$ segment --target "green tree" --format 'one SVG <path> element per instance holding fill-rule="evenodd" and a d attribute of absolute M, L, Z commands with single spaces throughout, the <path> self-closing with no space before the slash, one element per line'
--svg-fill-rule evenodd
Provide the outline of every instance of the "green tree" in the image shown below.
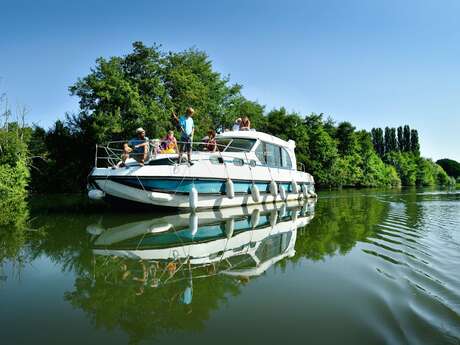
<path fill-rule="evenodd" d="M 397 137 L 398 147 L 398 151 L 403 152 L 405 147 L 403 132 L 403 127 L 401 126 L 400 125 L 397 129 Z"/>
<path fill-rule="evenodd" d="M 389 127 L 385 127 L 384 134 L 384 150 L 385 154 L 391 152 L 392 152 L 391 147 L 391 130 Z"/>
<path fill-rule="evenodd" d="M 411 135 L 410 127 L 407 125 L 406 124 L 403 128 L 404 147 L 403 151 L 406 152 L 410 152 L 411 150 L 411 140 L 410 133 Z"/>
<path fill-rule="evenodd" d="M 455 178 L 459 178 L 460 176 L 460 163 L 454 160 L 445 158 L 445 159 L 438 160 L 436 163 L 442 167 L 449 176 L 451 176 Z"/>
<path fill-rule="evenodd" d="M 313 113 L 305 118 L 304 123 L 307 130 L 307 135 L 309 139 L 307 144 L 306 165 L 308 171 L 312 173 L 318 183 L 326 185 L 335 184 L 334 177 L 332 169 L 338 157 L 338 155 L 335 141 L 327 132 L 324 127 L 322 116 Z"/>
<path fill-rule="evenodd" d="M 416 185 L 417 179 L 417 164 L 413 156 L 409 153 L 391 152 L 385 155 L 385 159 L 387 162 L 395 167 L 401 180 L 402 185 L 408 186 L 412 186 Z"/>
<path fill-rule="evenodd" d="M 390 135 L 389 148 L 390 152 L 397 151 L 398 151 L 398 144 L 396 134 L 396 130 L 395 128 L 391 128 L 390 131 Z"/>
<path fill-rule="evenodd" d="M 365 131 L 358 131 L 357 135 L 359 146 L 358 155 L 362 158 L 361 163 L 362 177 L 358 184 L 358 185 L 371 187 L 380 186 L 398 186 L 401 182 L 395 169 L 391 166 L 384 164 L 380 157 L 378 156 L 373 147 L 371 135 Z"/>
<path fill-rule="evenodd" d="M 375 150 L 380 157 L 383 157 L 385 153 L 385 149 L 384 140 L 383 130 L 380 128 L 373 128 L 371 131 L 372 139 Z"/>
<path fill-rule="evenodd" d="M 241 87 L 239 84 L 228 85 L 229 81 L 228 77 L 223 78 L 219 73 L 213 70 L 211 61 L 205 52 L 200 51 L 193 49 L 177 53 L 170 52 L 165 58 L 164 75 L 164 84 L 174 109 L 179 112 L 183 112 L 189 106 L 195 107 L 196 113 L 196 117 L 199 131 L 198 134 L 204 134 L 210 128 L 216 128 L 222 125 L 229 125 L 229 116 L 235 116 L 231 105 L 240 105 L 241 110 L 250 105 L 245 105 L 240 93 Z"/>
<path fill-rule="evenodd" d="M 417 161 L 417 177 L 416 184 L 420 186 L 430 186 L 438 184 L 438 169 L 435 163 L 428 159 L 420 157 Z"/>
<path fill-rule="evenodd" d="M 410 141 L 411 152 L 417 156 L 421 155 L 420 154 L 420 148 L 418 132 L 416 129 L 412 129 L 411 132 L 410 138 L 411 142 Z"/>
<path fill-rule="evenodd" d="M 335 136 L 338 142 L 338 152 L 342 155 L 350 155 L 356 152 L 357 148 L 357 143 L 355 133 L 355 129 L 350 122 L 341 122 L 337 127 L 335 134 Z"/>
<path fill-rule="evenodd" d="M 198 138 L 204 135 L 208 129 L 231 124 L 236 116 L 250 115 L 254 125 L 265 126 L 264 109 L 260 104 L 246 100 L 240 93 L 241 86 L 236 84 L 230 85 L 228 77 L 223 77 L 213 70 L 212 64 L 206 53 L 193 49 L 180 52 L 164 53 L 158 45 L 147 47 L 140 42 L 135 42 L 131 53 L 121 57 L 102 58 L 96 59 L 96 65 L 87 76 L 79 79 L 69 88 L 71 95 L 78 96 L 80 103 L 80 113 L 67 115 L 64 121 L 57 122 L 48 132 L 45 139 L 47 150 L 48 172 L 56 172 L 59 176 L 55 176 L 62 183 L 55 183 L 47 189 L 57 191 L 79 191 L 86 185 L 86 177 L 93 164 L 96 143 L 102 143 L 112 140 L 124 140 L 132 136 L 137 127 L 144 127 L 149 137 L 160 137 L 172 126 L 170 113 L 174 110 L 180 114 L 189 106 L 195 107 L 196 113 L 195 120 Z"/>

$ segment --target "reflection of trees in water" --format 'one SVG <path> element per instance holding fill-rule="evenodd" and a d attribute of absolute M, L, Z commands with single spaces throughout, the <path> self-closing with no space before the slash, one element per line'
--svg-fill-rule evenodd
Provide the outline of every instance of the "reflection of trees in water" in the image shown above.
<path fill-rule="evenodd" d="M 296 255 L 293 260 L 298 260 L 304 257 L 315 260 L 320 260 L 328 256 L 332 256 L 338 253 L 343 255 L 348 252 L 355 246 L 358 241 L 363 241 L 375 231 L 374 226 L 378 224 L 385 218 L 388 211 L 388 204 L 380 201 L 376 198 L 372 196 L 366 196 L 356 191 L 344 192 L 342 196 L 330 198 L 321 198 L 316 206 L 315 213 L 315 217 L 310 224 L 303 229 L 299 229 L 296 245 Z"/>
<path fill-rule="evenodd" d="M 64 297 L 73 307 L 83 310 L 96 326 L 110 330 L 118 327 L 128 334 L 132 343 L 137 343 L 146 338 L 153 338 L 172 331 L 196 331 L 204 328 L 204 323 L 209 317 L 211 312 L 219 308 L 228 298 L 239 294 L 241 285 L 248 279 L 217 274 L 235 263 L 234 257 L 227 262 L 212 263 L 198 267 L 190 267 L 188 259 L 154 260 L 143 260 L 112 256 L 101 256 L 93 254 L 92 236 L 85 231 L 86 225 L 100 221 L 97 216 L 86 217 L 59 214 L 52 217 L 46 217 L 46 221 L 38 219 L 35 223 L 47 226 L 47 237 L 36 237 L 29 242 L 33 258 L 45 254 L 52 261 L 62 266 L 63 270 L 75 272 L 76 277 L 73 289 L 65 293 Z M 112 223 L 113 219 L 108 218 L 104 223 Z M 267 248 L 261 247 L 264 255 Z M 239 264 L 246 259 L 240 258 Z"/>
<path fill-rule="evenodd" d="M 103 327 L 108 329 L 121 328 L 129 335 L 131 342 L 136 343 L 143 339 L 157 336 L 172 331 L 196 331 L 204 328 L 204 321 L 208 319 L 212 310 L 218 309 L 221 303 L 225 303 L 228 295 L 239 295 L 239 280 L 221 275 L 216 275 L 203 279 L 193 279 L 193 304 L 183 300 L 187 290 L 191 288 L 190 282 L 185 275 L 183 280 L 157 287 L 156 288 L 154 279 L 146 279 L 144 271 L 149 269 L 156 263 L 111 257 L 96 257 L 94 263 L 97 268 L 92 276 L 89 270 L 76 279 L 73 292 L 66 292 L 65 299 L 75 307 L 84 310 L 97 327 Z M 156 268 L 161 272 L 164 267 Z M 181 273 L 186 274 L 187 269 Z"/>
<path fill-rule="evenodd" d="M 63 270 L 73 272 L 76 276 L 74 287 L 71 291 L 66 292 L 64 297 L 73 307 L 83 310 L 96 326 L 110 330 L 119 328 L 128 334 L 132 343 L 137 343 L 144 339 L 154 338 L 166 333 L 180 331 L 196 331 L 204 328 L 204 324 L 213 310 L 217 310 L 228 298 L 239 294 L 245 279 L 216 274 L 222 267 L 210 265 L 192 269 L 193 282 L 190 278 L 190 270 L 187 262 L 143 260 L 110 256 L 93 256 L 92 236 L 85 231 L 86 225 L 99 222 L 99 215 L 64 214 L 60 213 L 45 217 L 40 217 L 34 221 L 34 227 L 46 226 L 46 236 L 36 236 L 26 239 L 30 257 L 35 258 L 44 254 L 52 261 L 62 266 Z M 280 261 L 276 265 L 284 268 L 290 260 L 297 260 L 304 257 L 315 260 L 339 253 L 347 253 L 359 240 L 365 240 L 373 231 L 373 226 L 383 219 L 387 210 L 387 205 L 371 197 L 351 193 L 342 198 L 322 198 L 316 205 L 315 216 L 310 224 L 298 232 L 295 248 L 297 253 L 294 258 Z M 131 217 L 123 216 L 130 221 L 140 220 L 139 215 Z M 272 249 L 261 246 L 260 251 L 264 253 Z M 106 219 L 112 223 L 115 219 Z"/>
<path fill-rule="evenodd" d="M 0 266 L 6 259 L 21 266 L 25 259 L 24 246 L 26 239 L 26 235 L 27 223 L 29 215 L 26 200 L 16 198 L 9 200 L 2 200 L 0 210 Z"/>

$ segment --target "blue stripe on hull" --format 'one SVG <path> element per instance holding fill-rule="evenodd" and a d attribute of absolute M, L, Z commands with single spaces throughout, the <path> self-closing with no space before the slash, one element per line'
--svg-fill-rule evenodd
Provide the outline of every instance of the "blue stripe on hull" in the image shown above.
<path fill-rule="evenodd" d="M 128 178 L 118 179 L 118 178 L 113 181 L 136 188 L 152 191 L 156 191 L 172 193 L 189 193 L 194 186 L 200 194 L 226 194 L 226 180 L 202 180 L 198 179 L 194 180 L 184 179 L 149 179 L 145 178 L 141 179 L 133 178 Z M 233 180 L 234 188 L 235 193 L 249 193 L 253 182 L 247 181 L 237 181 Z M 261 193 L 269 192 L 269 182 L 256 182 L 255 184 Z M 279 186 L 283 186 L 287 192 L 291 192 L 292 188 L 291 183 L 287 182 L 278 183 Z"/>
<path fill-rule="evenodd" d="M 191 180 L 173 180 L 167 179 L 163 180 L 157 179 L 144 179 L 140 181 L 136 179 L 125 179 L 116 181 L 133 187 L 149 190 L 184 193 L 189 193 L 194 186 L 197 189 L 198 193 L 219 194 L 224 194 L 226 191 L 226 181 L 222 180 L 223 181 Z M 253 183 L 234 181 L 234 189 L 235 193 L 246 193 L 250 192 L 250 188 Z M 268 183 L 255 183 L 261 192 L 264 192 L 268 190 Z"/>

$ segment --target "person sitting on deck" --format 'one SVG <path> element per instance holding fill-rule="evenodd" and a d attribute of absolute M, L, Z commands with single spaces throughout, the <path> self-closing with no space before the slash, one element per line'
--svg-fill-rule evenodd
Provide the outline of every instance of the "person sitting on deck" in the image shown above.
<path fill-rule="evenodd" d="M 234 123 L 232 130 L 233 131 L 239 131 L 240 129 L 240 125 L 242 120 L 241 118 L 237 118 Z"/>
<path fill-rule="evenodd" d="M 174 136 L 174 132 L 173 130 L 169 130 L 166 136 L 161 140 L 160 149 L 160 153 L 163 154 L 171 154 L 178 153 L 177 145 L 177 141 L 175 137 Z"/>
<path fill-rule="evenodd" d="M 149 148 L 149 138 L 145 136 L 145 130 L 142 128 L 138 128 L 136 131 L 137 137 L 129 140 L 128 143 L 124 143 L 123 146 L 122 161 L 116 165 L 118 167 L 125 166 L 125 162 L 129 157 L 131 152 L 133 154 L 133 158 L 143 167 L 145 160 L 147 160 Z"/>
<path fill-rule="evenodd" d="M 241 121 L 239 130 L 244 131 L 249 131 L 251 126 L 251 123 L 248 117 L 246 116 L 244 116 Z"/>
<path fill-rule="evenodd" d="M 206 151 L 212 152 L 216 152 L 217 150 L 216 132 L 212 129 L 208 131 L 208 135 L 206 141 L 206 145 L 205 147 Z"/>
<path fill-rule="evenodd" d="M 186 114 L 179 117 L 173 112 L 172 114 L 173 118 L 178 125 L 178 126 L 181 131 L 181 136 L 180 140 L 181 144 L 180 146 L 179 161 L 181 161 L 182 154 L 186 151 L 189 165 L 193 165 L 191 159 L 191 155 L 193 138 L 194 130 L 195 130 L 194 123 L 192 116 L 193 116 L 194 112 L 193 108 L 190 107 L 186 109 Z"/>

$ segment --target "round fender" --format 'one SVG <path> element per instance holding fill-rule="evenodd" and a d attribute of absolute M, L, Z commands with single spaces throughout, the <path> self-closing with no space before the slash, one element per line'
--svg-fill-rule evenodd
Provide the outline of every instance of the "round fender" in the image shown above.
<path fill-rule="evenodd" d="M 271 194 L 276 198 L 276 197 L 278 193 L 278 186 L 276 182 L 272 180 L 270 183 L 269 189 Z"/>
<path fill-rule="evenodd" d="M 196 188 L 194 187 L 193 186 L 189 193 L 189 204 L 191 209 L 194 210 L 197 208 L 198 204 L 198 193 Z"/>
<path fill-rule="evenodd" d="M 292 181 L 291 184 L 291 189 L 293 193 L 297 194 L 299 193 L 299 189 L 298 185 L 296 181 Z"/>
<path fill-rule="evenodd" d="M 302 193 L 305 198 L 308 198 L 308 188 L 306 184 L 302 184 Z"/>
<path fill-rule="evenodd" d="M 259 223 L 260 219 L 260 210 L 258 209 L 254 209 L 251 214 L 250 222 L 253 229 L 257 227 Z"/>
<path fill-rule="evenodd" d="M 310 190 L 309 195 L 311 198 L 317 198 L 317 194 L 315 192 L 311 191 Z"/>
<path fill-rule="evenodd" d="M 283 186 L 281 185 L 279 188 L 280 196 L 283 201 L 286 200 L 287 194 L 286 196 L 286 192 Z"/>
<path fill-rule="evenodd" d="M 300 212 L 300 215 L 303 217 L 307 214 L 308 210 L 308 205 L 307 201 L 305 201 Z"/>
<path fill-rule="evenodd" d="M 86 231 L 90 234 L 94 236 L 98 236 L 99 235 L 106 230 L 100 225 L 98 224 L 91 224 L 86 227 Z"/>
<path fill-rule="evenodd" d="M 233 182 L 229 177 L 226 182 L 226 193 L 227 197 L 231 199 L 234 198 L 235 193 L 234 192 L 234 186 Z"/>
<path fill-rule="evenodd" d="M 270 212 L 269 221 L 270 225 L 273 226 L 277 223 L 278 217 L 278 213 L 276 209 Z"/>
<path fill-rule="evenodd" d="M 233 218 L 229 219 L 228 219 L 225 224 L 225 231 L 227 239 L 229 239 L 233 236 L 234 230 L 234 228 L 235 222 Z"/>
<path fill-rule="evenodd" d="M 197 232 L 198 228 L 198 215 L 194 212 L 190 214 L 189 221 L 189 229 L 191 233 L 192 236 L 195 236 Z"/>
<path fill-rule="evenodd" d="M 88 191 L 88 197 L 93 200 L 100 200 L 105 197 L 105 192 L 101 190 L 97 189 L 92 189 Z"/>
<path fill-rule="evenodd" d="M 280 218 L 282 218 L 286 216 L 286 213 L 287 209 L 286 204 L 282 204 L 279 210 L 279 214 Z"/>
<path fill-rule="evenodd" d="M 253 201 L 257 203 L 260 201 L 260 193 L 258 188 L 254 183 L 251 187 L 251 193 Z"/>

